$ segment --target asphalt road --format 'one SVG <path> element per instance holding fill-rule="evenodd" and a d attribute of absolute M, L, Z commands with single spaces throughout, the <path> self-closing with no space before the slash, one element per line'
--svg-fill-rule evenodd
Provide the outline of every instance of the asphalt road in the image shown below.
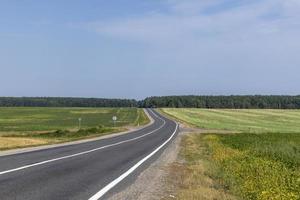
<path fill-rule="evenodd" d="M 164 117 L 152 110 L 148 110 L 150 115 L 155 120 L 153 124 L 143 129 L 126 134 L 111 138 L 84 143 L 73 145 L 54 148 L 6 156 L 0 156 L 0 199 L 3 200 L 61 200 L 65 199 L 80 200 L 85 200 L 105 199 L 116 192 L 125 188 L 133 182 L 135 177 L 154 161 L 172 140 L 176 135 L 178 130 L 178 126 L 175 122 Z"/>

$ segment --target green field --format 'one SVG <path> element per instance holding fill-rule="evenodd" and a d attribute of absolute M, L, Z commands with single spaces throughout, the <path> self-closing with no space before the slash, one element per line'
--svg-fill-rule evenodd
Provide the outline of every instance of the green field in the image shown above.
<path fill-rule="evenodd" d="M 142 109 L 134 108 L 39 108 L 17 107 L 11 108 L 0 108 L 0 150 L 18 147 L 38 145 L 40 144 L 61 142 L 106 134 L 125 130 L 128 126 L 146 125 L 149 121 Z M 113 116 L 117 116 L 117 120 L 115 124 L 113 123 L 112 118 Z M 81 118 L 81 128 L 79 131 L 79 118 Z"/>
<path fill-rule="evenodd" d="M 109 127 L 113 127 L 112 116 L 116 115 L 118 118 L 116 125 L 117 127 L 125 126 L 133 126 L 139 123 L 144 124 L 146 120 L 141 110 L 136 108 L 0 108 L 0 132 L 6 132 L 38 131 L 45 131 L 63 129 L 74 129 L 78 128 L 78 119 L 81 118 L 82 120 L 82 128 L 88 128 L 95 127 L 100 125 Z"/>
<path fill-rule="evenodd" d="M 281 199 L 292 200 L 300 199 L 300 110 L 232 110 L 222 109 L 218 110 L 200 109 L 162 109 L 162 111 L 194 127 L 198 127 L 201 134 L 191 134 L 185 137 L 181 153 L 187 161 L 186 166 L 188 173 L 184 175 L 189 179 L 206 179 L 197 174 L 204 164 L 205 171 L 202 173 L 214 179 L 214 184 L 210 187 L 215 188 L 220 188 L 243 199 Z M 203 184 L 193 184 L 191 185 L 180 185 L 179 194 L 180 199 L 197 199 L 200 191 L 202 191 Z M 225 199 L 223 195 L 221 199 Z"/>
<path fill-rule="evenodd" d="M 256 133 L 276 132 L 281 133 L 300 133 L 300 110 L 276 110 L 238 109 L 234 110 L 230 109 L 163 109 L 163 111 L 172 116 L 173 116 L 194 126 L 205 129 L 226 130 L 237 132 Z"/>

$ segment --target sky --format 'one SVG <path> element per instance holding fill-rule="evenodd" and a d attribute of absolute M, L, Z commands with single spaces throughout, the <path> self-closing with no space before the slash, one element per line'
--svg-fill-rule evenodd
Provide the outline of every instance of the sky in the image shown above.
<path fill-rule="evenodd" d="M 242 95 L 253 94 L 296 95 L 300 94 L 300 0 L 131 0 L 0 0 L 0 96 L 55 96 L 119 98 L 132 98 L 141 99 L 148 96 L 181 95 Z"/>

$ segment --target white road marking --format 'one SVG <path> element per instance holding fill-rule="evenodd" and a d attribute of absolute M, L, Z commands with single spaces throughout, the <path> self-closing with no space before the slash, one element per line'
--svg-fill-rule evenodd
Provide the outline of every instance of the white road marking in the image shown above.
<path fill-rule="evenodd" d="M 164 143 L 157 148 L 151 153 L 137 163 L 133 166 L 127 171 L 113 181 L 107 185 L 102 189 L 90 198 L 88 199 L 91 200 L 97 200 L 104 196 L 105 194 L 119 183 L 133 172 L 141 165 L 145 162 L 150 158 L 162 148 L 174 137 L 176 133 L 178 128 L 178 124 L 176 122 L 176 128 L 171 137 L 167 139 Z"/>
<path fill-rule="evenodd" d="M 150 132 L 140 136 L 130 139 L 104 146 L 90 150 L 74 154 L 57 158 L 52 159 L 27 165 L 12 169 L 0 172 L 0 175 L 18 171 L 29 168 L 45 164 L 61 160 L 69 158 L 75 157 L 93 152 L 104 149 L 110 147 L 119 145 L 125 143 L 140 139 L 154 133 L 155 132 L 162 128 L 166 123 L 166 121 L 157 115 L 151 110 L 150 110 L 152 114 L 163 121 L 163 124 L 158 128 Z"/>

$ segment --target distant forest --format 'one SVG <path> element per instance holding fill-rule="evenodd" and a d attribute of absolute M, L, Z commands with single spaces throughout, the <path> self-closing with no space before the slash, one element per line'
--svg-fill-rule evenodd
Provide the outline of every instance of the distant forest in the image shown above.
<path fill-rule="evenodd" d="M 138 105 L 136 100 L 126 99 L 114 99 L 92 98 L 81 98 L 59 97 L 0 97 L 0 107 L 137 107 Z"/>
<path fill-rule="evenodd" d="M 244 109 L 249 108 L 255 109 L 253 108 L 268 109 L 266 108 L 273 109 L 300 109 L 300 96 L 262 96 L 256 95 L 258 96 L 175 96 L 155 97 L 151 97 L 147 98 L 141 102 L 141 107 L 163 107 L 186 108 L 223 108 Z"/>
<path fill-rule="evenodd" d="M 229 108 L 240 109 L 247 108 L 292 109 L 300 109 L 300 96 L 263 96 L 258 95 L 254 96 L 174 96 L 152 97 L 139 101 L 132 99 L 115 99 L 93 98 L 82 98 L 60 97 L 0 97 L 0 107 L 163 107 L 186 108 Z"/>

